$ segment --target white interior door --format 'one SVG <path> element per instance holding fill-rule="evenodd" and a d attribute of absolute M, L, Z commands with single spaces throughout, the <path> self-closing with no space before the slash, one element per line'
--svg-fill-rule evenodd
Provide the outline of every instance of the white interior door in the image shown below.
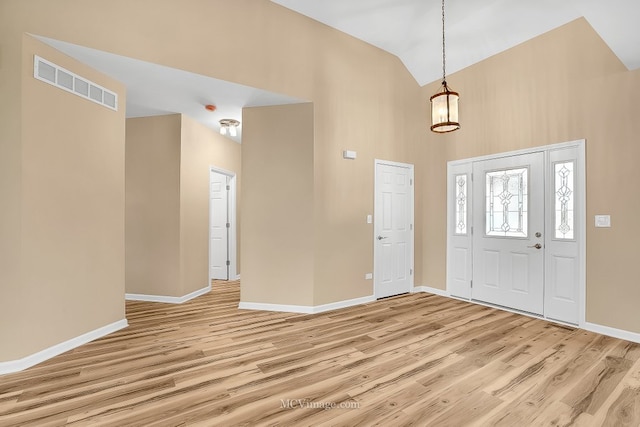
<path fill-rule="evenodd" d="M 229 187 L 229 176 L 211 170 L 210 177 L 210 274 L 212 279 L 229 280 Z"/>
<path fill-rule="evenodd" d="M 413 166 L 394 163 L 383 163 L 377 160 L 376 165 L 374 228 L 374 292 L 376 297 L 380 298 L 410 292 L 413 285 L 412 274 L 413 270 Z"/>
<path fill-rule="evenodd" d="M 544 314 L 544 185 L 544 152 L 535 152 L 507 157 L 473 162 L 473 201 L 474 211 L 473 228 L 473 279 L 471 292 L 473 299 L 540 315 Z"/>

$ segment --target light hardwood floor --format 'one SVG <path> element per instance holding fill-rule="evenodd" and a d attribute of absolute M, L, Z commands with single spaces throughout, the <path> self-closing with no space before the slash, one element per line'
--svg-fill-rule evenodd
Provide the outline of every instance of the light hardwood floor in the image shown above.
<path fill-rule="evenodd" d="M 494 309 L 424 293 L 399 296 L 356 307 L 314 315 L 304 315 L 238 310 L 239 282 L 215 282 L 211 293 L 181 305 L 127 301 L 128 328 L 22 372 L 0 377 L 0 426 L 63 426 L 107 425 L 112 426 L 231 426 L 235 425 L 436 426 L 640 426 L 640 345 Z"/>

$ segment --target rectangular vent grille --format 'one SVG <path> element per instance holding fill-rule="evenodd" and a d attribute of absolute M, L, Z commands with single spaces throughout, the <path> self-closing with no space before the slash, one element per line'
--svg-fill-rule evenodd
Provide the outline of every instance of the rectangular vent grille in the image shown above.
<path fill-rule="evenodd" d="M 117 108 L 118 101 L 117 94 L 97 84 L 79 76 L 34 54 L 34 78 L 50 84 L 86 99 L 102 105 L 117 112 Z"/>

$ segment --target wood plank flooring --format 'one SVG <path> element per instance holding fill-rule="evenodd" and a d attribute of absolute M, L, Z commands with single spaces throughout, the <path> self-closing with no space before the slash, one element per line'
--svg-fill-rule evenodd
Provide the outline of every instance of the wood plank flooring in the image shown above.
<path fill-rule="evenodd" d="M 0 377 L 0 426 L 199 426 L 272 425 L 297 426 L 640 426 L 640 345 L 507 312 L 424 293 L 399 296 L 356 307 L 314 315 L 302 315 L 239 310 L 239 282 L 215 282 L 211 293 L 181 305 L 127 301 L 128 328 L 59 356 L 26 371 Z"/>

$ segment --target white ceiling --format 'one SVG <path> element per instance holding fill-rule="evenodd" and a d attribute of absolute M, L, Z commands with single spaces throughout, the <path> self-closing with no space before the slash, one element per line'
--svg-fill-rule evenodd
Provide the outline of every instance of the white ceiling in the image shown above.
<path fill-rule="evenodd" d="M 460 70 L 580 17 L 584 16 L 629 70 L 640 68 L 640 0 L 447 0 L 445 5 L 446 19 L 446 57 L 447 75 Z M 272 1 L 374 45 L 399 57 L 420 85 L 442 79 L 442 41 L 441 0 L 273 0 Z"/>
<path fill-rule="evenodd" d="M 125 84 L 127 91 L 126 117 L 130 118 L 179 113 L 184 114 L 219 132 L 219 119 L 234 119 L 242 122 L 242 108 L 250 107 L 288 104 L 306 102 L 299 99 L 193 73 L 113 54 L 44 37 L 35 36 L 39 39 L 60 51 Z M 240 124 L 237 137 L 226 136 L 238 142 L 242 140 L 242 124 Z M 213 113 L 203 107 L 210 103 L 217 107 Z"/>

